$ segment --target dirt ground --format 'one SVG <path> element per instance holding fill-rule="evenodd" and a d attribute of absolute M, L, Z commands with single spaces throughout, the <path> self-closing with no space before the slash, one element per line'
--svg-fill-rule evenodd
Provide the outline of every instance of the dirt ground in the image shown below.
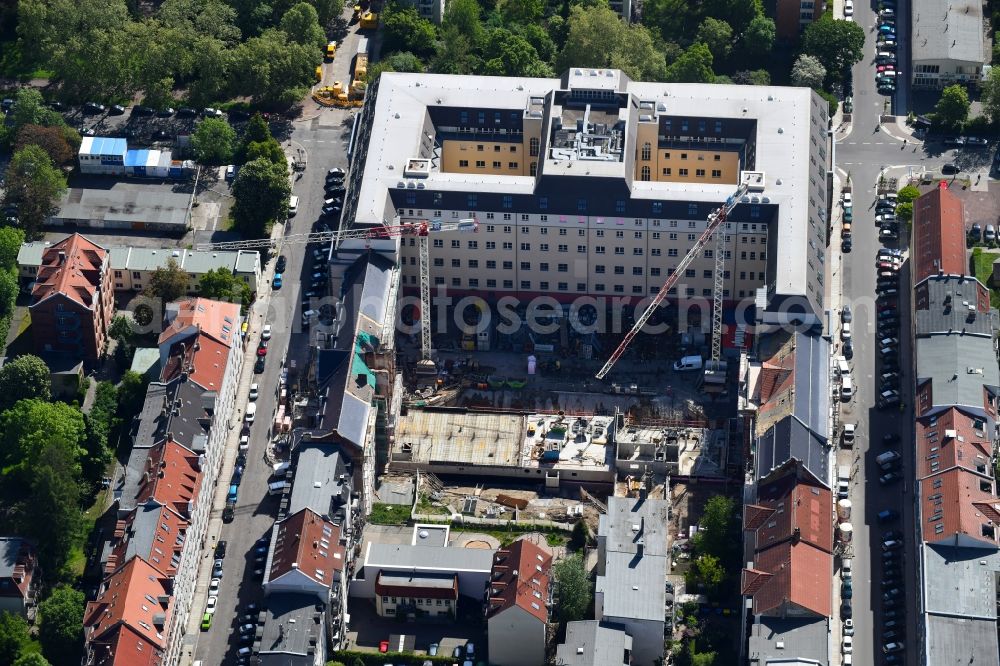
<path fill-rule="evenodd" d="M 438 503 L 447 505 L 455 513 L 461 513 L 466 496 L 478 497 L 475 513 L 476 517 L 496 518 L 520 521 L 541 520 L 551 520 L 561 522 L 574 522 L 582 516 L 591 527 L 596 528 L 599 512 L 591 503 L 581 497 L 542 496 L 537 491 L 515 488 L 490 488 L 481 484 L 477 486 L 445 485 L 441 490 Z M 509 499 L 527 501 L 527 506 L 522 509 L 515 509 Z M 429 488 L 425 485 L 421 488 L 421 492 L 426 498 Z"/>

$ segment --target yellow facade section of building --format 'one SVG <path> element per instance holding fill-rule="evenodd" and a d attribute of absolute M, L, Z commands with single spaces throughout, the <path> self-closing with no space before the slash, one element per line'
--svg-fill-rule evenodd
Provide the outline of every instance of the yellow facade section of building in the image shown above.
<path fill-rule="evenodd" d="M 495 142 L 451 140 L 444 140 L 442 150 L 441 172 L 450 173 L 468 173 L 517 176 L 529 174 L 528 157 L 523 144 L 512 142 Z"/>
<path fill-rule="evenodd" d="M 702 148 L 659 148 L 657 140 L 657 126 L 652 123 L 639 125 L 637 134 L 635 172 L 636 180 L 643 181 L 709 183 L 737 185 L 739 181 L 740 161 L 739 153 L 729 150 L 723 151 L 709 145 Z"/>

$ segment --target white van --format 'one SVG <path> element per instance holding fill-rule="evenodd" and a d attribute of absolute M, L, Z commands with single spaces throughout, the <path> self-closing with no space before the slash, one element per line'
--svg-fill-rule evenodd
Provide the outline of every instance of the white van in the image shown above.
<path fill-rule="evenodd" d="M 841 376 L 850 376 L 850 368 L 848 362 L 844 356 L 837 356 L 837 368 Z"/>
<path fill-rule="evenodd" d="M 295 216 L 297 212 L 298 202 L 299 200 L 297 196 L 291 195 L 289 200 L 288 211 L 288 216 L 291 217 Z"/>
<path fill-rule="evenodd" d="M 276 463 L 272 466 L 273 472 L 272 471 L 273 476 L 283 476 L 290 466 L 290 462 L 286 461 L 284 462 Z"/>
<path fill-rule="evenodd" d="M 699 356 L 693 355 L 691 356 L 685 356 L 673 364 L 674 371 L 690 371 L 703 369 L 703 359 Z"/>
<path fill-rule="evenodd" d="M 852 558 L 843 558 L 841 566 L 841 578 L 852 578 L 852 565 L 853 561 Z"/>
<path fill-rule="evenodd" d="M 269 495 L 278 495 L 283 493 L 288 485 L 287 481 L 277 481 L 275 482 L 270 482 L 268 485 L 268 491 Z"/>
<path fill-rule="evenodd" d="M 255 419 L 256 408 L 257 406 L 255 402 L 249 402 L 246 408 L 245 419 L 248 424 L 252 424 Z"/>
<path fill-rule="evenodd" d="M 849 374 L 842 377 L 841 396 L 841 400 L 844 402 L 850 401 L 853 396 L 853 383 Z"/>

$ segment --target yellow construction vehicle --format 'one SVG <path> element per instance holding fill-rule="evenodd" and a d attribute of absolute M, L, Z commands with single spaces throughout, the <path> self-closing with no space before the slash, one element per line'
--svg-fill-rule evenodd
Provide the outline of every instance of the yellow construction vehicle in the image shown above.
<path fill-rule="evenodd" d="M 361 15 L 359 23 L 359 29 L 364 30 L 372 29 L 373 30 L 378 28 L 379 20 L 379 14 L 370 11 L 366 11 Z"/>
<path fill-rule="evenodd" d="M 325 57 L 327 61 L 332 61 L 335 56 L 337 45 L 337 41 L 330 41 L 327 46 L 326 49 Z"/>
<path fill-rule="evenodd" d="M 315 70 L 315 74 L 316 82 L 319 83 L 321 82 L 323 77 L 322 66 L 317 66 Z"/>

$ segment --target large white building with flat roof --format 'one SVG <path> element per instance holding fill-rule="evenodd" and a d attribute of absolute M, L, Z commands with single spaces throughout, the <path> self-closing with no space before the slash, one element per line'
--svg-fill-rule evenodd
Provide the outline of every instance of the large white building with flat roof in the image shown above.
<path fill-rule="evenodd" d="M 725 223 L 724 296 L 729 306 L 750 302 L 772 322 L 822 323 L 831 167 L 828 104 L 806 88 L 636 82 L 617 70 L 570 69 L 557 79 L 385 73 L 370 90 L 350 145 L 352 165 L 345 202 L 344 225 L 366 226 L 428 220 L 476 219 L 477 234 L 435 233 L 430 250 L 431 288 L 456 297 L 473 294 L 493 302 L 507 295 L 523 301 L 544 294 L 566 304 L 580 297 L 613 297 L 631 306 L 656 293 L 706 227 L 708 215 L 747 182 L 751 185 Z M 398 254 L 403 288 L 414 293 L 419 285 L 417 240 L 405 237 L 400 241 L 342 241 L 340 250 L 380 249 Z M 670 297 L 712 298 L 714 250 L 706 248 L 687 270 Z"/>

